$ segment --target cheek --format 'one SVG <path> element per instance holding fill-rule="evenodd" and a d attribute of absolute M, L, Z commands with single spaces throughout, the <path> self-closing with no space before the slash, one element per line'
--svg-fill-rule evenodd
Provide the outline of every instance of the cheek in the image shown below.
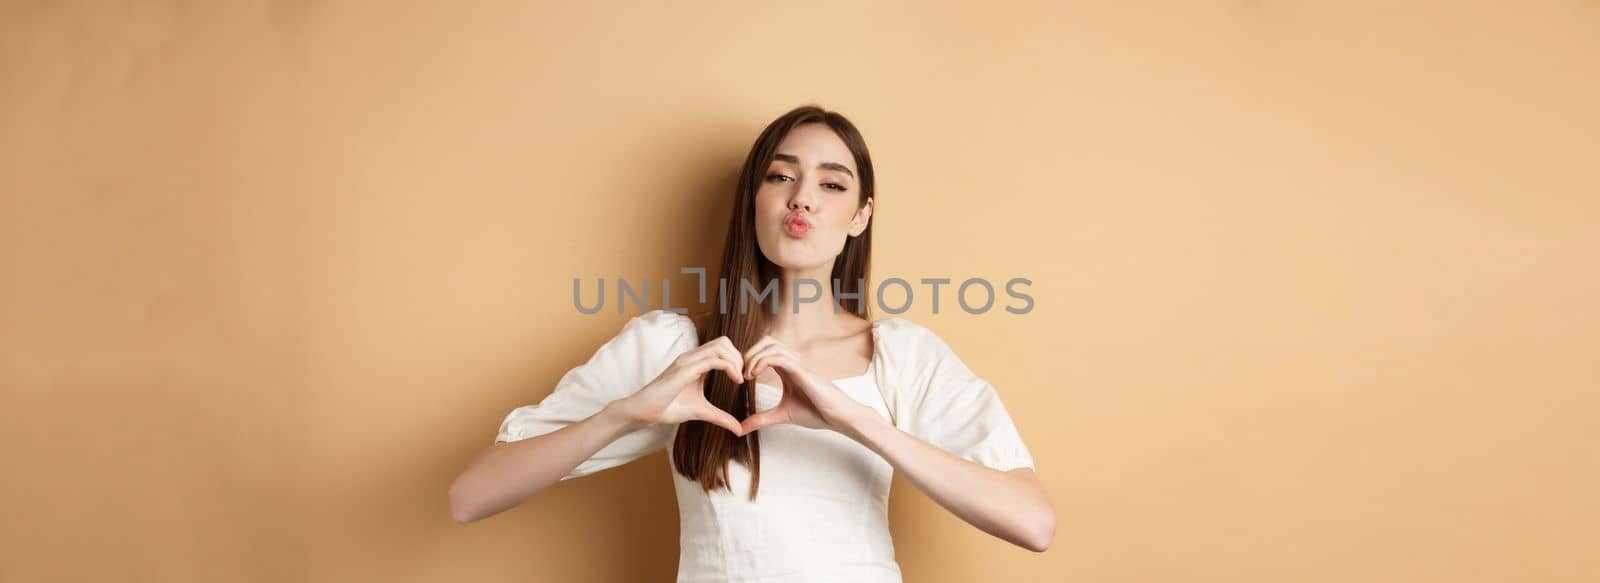
<path fill-rule="evenodd" d="M 848 230 L 857 210 L 850 202 L 841 201 L 837 207 L 827 209 L 829 223 L 834 225 L 843 230 Z"/>
<path fill-rule="evenodd" d="M 761 216 L 766 216 L 776 214 L 782 214 L 788 211 L 782 197 L 764 189 L 756 194 L 755 202 L 756 213 Z"/>

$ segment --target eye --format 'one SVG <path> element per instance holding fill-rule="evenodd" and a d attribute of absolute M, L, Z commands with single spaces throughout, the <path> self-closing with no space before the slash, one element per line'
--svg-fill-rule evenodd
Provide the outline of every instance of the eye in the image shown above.
<path fill-rule="evenodd" d="M 848 189 L 836 183 L 824 183 L 824 186 L 840 192 L 844 192 L 848 190 Z"/>
<path fill-rule="evenodd" d="M 792 179 L 786 175 L 778 173 L 774 173 L 769 175 L 766 177 L 769 182 L 775 179 L 775 178 Z"/>

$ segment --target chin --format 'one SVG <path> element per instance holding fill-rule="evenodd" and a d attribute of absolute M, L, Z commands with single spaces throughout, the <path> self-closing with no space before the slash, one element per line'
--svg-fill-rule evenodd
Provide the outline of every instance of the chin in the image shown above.
<path fill-rule="evenodd" d="M 774 233 L 770 242 L 758 242 L 763 254 L 768 260 L 779 268 L 795 270 L 801 270 L 825 266 L 843 250 L 842 242 L 830 253 L 819 252 L 816 246 L 818 242 L 813 237 L 804 239 L 793 239 L 782 233 Z"/>
<path fill-rule="evenodd" d="M 793 254 L 786 254 L 781 252 L 777 254 L 768 256 L 769 261 L 779 268 L 792 270 L 803 269 L 815 263 L 808 258 L 801 258 L 793 256 Z"/>
<path fill-rule="evenodd" d="M 800 245 L 784 244 L 780 243 L 775 253 L 764 253 L 767 260 L 779 268 L 794 270 L 802 270 L 819 266 L 826 262 L 827 258 L 818 256 L 812 249 L 802 249 Z"/>

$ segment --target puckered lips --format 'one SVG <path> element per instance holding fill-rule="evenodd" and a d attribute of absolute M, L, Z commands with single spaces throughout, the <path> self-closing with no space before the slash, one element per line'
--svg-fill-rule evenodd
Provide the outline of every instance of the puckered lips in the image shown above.
<path fill-rule="evenodd" d="M 813 226 L 806 214 L 800 211 L 792 211 L 784 216 L 783 224 L 785 232 L 791 236 L 796 237 L 804 237 L 812 230 Z"/>

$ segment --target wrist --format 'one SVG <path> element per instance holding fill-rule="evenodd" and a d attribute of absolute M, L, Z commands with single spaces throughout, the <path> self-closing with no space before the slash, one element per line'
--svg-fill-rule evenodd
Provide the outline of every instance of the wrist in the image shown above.
<path fill-rule="evenodd" d="M 853 409 L 851 414 L 847 415 L 837 431 L 857 441 L 862 441 L 868 431 L 888 424 L 887 420 L 870 407 L 865 405 L 860 405 Z"/>
<path fill-rule="evenodd" d="M 634 413 L 626 398 L 613 401 L 605 406 L 596 416 L 606 419 L 608 423 L 621 429 L 625 434 L 648 427 L 650 424 Z"/>

